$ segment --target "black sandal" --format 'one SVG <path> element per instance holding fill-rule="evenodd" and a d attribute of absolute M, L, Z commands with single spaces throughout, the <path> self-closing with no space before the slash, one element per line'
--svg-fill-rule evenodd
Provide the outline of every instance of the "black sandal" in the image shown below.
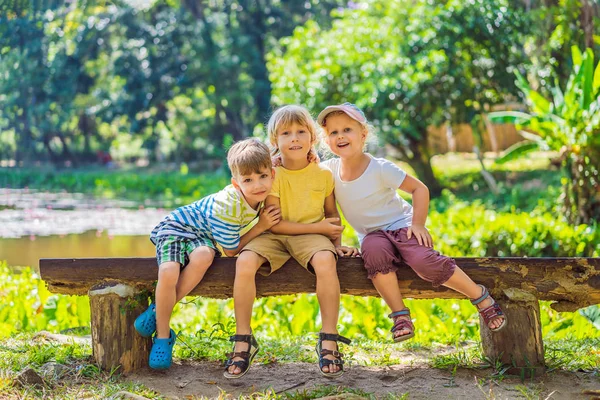
<path fill-rule="evenodd" d="M 226 354 L 227 360 L 225 364 L 225 370 L 223 374 L 225 378 L 236 379 L 245 375 L 248 371 L 253 359 L 259 350 L 258 343 L 252 334 L 247 335 L 235 335 L 230 337 L 228 341 L 234 342 L 234 346 L 231 352 Z M 235 352 L 235 342 L 244 342 L 248 344 L 248 351 Z M 231 366 L 239 367 L 241 371 L 239 374 L 233 374 L 228 371 Z M 243 358 L 242 360 L 234 361 L 232 360 L 237 357 Z"/>
<path fill-rule="evenodd" d="M 343 354 L 336 350 L 322 349 L 322 341 L 335 341 L 337 346 L 338 341 L 349 345 L 352 341 L 338 334 L 332 334 L 320 332 L 318 341 L 315 349 L 319 358 L 319 370 L 324 377 L 331 378 L 335 378 L 341 376 L 344 372 L 343 365 L 344 363 L 343 358 Z M 340 369 L 336 372 L 332 373 L 323 371 L 323 366 L 338 365 Z M 336 359 L 331 360 L 324 357 L 328 355 L 333 355 Z"/>

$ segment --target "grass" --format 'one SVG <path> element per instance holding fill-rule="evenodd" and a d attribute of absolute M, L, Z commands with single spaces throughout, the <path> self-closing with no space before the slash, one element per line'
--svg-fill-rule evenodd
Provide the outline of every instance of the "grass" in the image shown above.
<path fill-rule="evenodd" d="M 19 334 L 11 338 L 0 341 L 0 398 L 27 398 L 64 399 L 99 398 L 108 398 L 120 391 L 126 391 L 153 398 L 159 398 L 157 394 L 141 385 L 128 382 L 121 379 L 117 371 L 103 371 L 95 364 L 91 356 L 91 346 L 73 343 L 69 344 L 57 344 L 31 334 Z M 23 387 L 15 383 L 15 376 L 26 366 L 35 370 L 38 374 L 42 374 L 42 366 L 50 361 L 63 366 L 58 374 L 44 376 L 46 385 L 42 387 L 30 385 Z"/>
<path fill-rule="evenodd" d="M 142 385 L 129 382 L 116 371 L 101 371 L 94 362 L 90 345 L 72 343 L 66 344 L 57 344 L 31 334 L 20 334 L 0 342 L 0 398 L 24 398 L 39 397 L 54 399 L 108 398 L 120 391 L 126 391 L 153 399 L 163 399 L 161 395 Z M 434 345 L 426 346 L 409 342 L 400 346 L 389 342 L 358 340 L 344 350 L 350 367 L 356 365 L 373 366 L 400 365 L 412 367 L 430 367 L 446 370 L 450 373 L 444 387 L 455 387 L 454 377 L 458 369 L 489 369 L 487 377 L 480 378 L 479 386 L 482 391 L 489 381 L 499 383 L 506 377 L 506 367 L 484 358 L 477 342 L 457 343 L 453 346 Z M 550 373 L 556 370 L 585 372 L 600 378 L 600 357 L 598 351 L 600 339 L 569 339 L 546 341 L 546 358 Z M 316 356 L 313 349 L 314 341 L 312 337 L 300 337 L 291 339 L 261 338 L 261 351 L 255 362 L 261 364 L 267 364 L 287 362 L 305 362 L 316 363 Z M 177 342 L 175 355 L 189 360 L 212 361 L 222 360 L 224 352 L 229 350 L 229 344 L 222 341 L 218 334 L 206 333 L 202 335 L 189 336 L 183 335 Z M 349 394 L 375 400 L 375 394 L 355 389 L 329 385 L 312 389 L 277 393 L 267 390 L 240 397 L 246 399 L 311 399 L 336 395 Z M 43 365 L 49 362 L 58 363 L 64 367 L 59 375 L 45 376 L 46 387 L 21 387 L 15 384 L 15 376 L 27 365 L 42 375 Z M 540 392 L 530 383 L 515 387 L 518 392 L 524 391 L 533 398 Z M 383 398 L 390 399 L 409 399 L 409 393 L 396 393 Z M 186 353 L 189 344 L 192 348 L 205 348 L 201 354 Z M 219 398 L 232 398 L 224 392 Z M 202 342 L 197 340 L 198 336 L 203 336 Z M 383 353 L 390 355 L 385 359 Z"/>

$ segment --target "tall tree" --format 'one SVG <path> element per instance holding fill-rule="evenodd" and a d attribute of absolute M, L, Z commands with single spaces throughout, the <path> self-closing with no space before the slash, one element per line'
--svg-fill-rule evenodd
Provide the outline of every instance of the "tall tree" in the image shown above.
<path fill-rule="evenodd" d="M 363 108 L 382 134 L 382 139 L 396 148 L 402 159 L 410 162 L 419 176 L 429 187 L 433 195 L 440 194 L 441 188 L 432 171 L 427 143 L 428 128 L 443 123 L 469 122 L 486 105 L 502 102 L 507 97 L 517 93 L 510 69 L 522 62 L 523 52 L 516 39 L 526 31 L 525 14 L 503 0 L 492 2 L 480 0 L 465 2 L 454 0 L 434 4 L 425 0 L 409 2 L 373 0 L 357 4 L 354 9 L 343 11 L 331 30 L 324 30 L 312 22 L 295 31 L 293 38 L 281 41 L 284 52 L 272 54 L 270 63 L 276 103 L 295 102 L 306 104 L 316 111 L 329 104 L 350 101 Z"/>

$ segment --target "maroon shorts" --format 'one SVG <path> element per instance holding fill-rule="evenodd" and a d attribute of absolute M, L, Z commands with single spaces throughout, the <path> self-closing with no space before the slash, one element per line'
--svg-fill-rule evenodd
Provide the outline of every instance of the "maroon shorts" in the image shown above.
<path fill-rule="evenodd" d="M 434 286 L 439 286 L 443 284 L 453 275 L 456 265 L 455 261 L 451 258 L 440 254 L 432 248 L 420 245 L 414 236 L 407 238 L 408 227 L 392 231 L 375 231 L 370 233 L 364 238 L 361 248 L 362 257 L 370 279 L 381 273 L 386 274 L 390 272 L 396 272 L 402 260 L 409 266 L 423 279 L 429 282 Z"/>

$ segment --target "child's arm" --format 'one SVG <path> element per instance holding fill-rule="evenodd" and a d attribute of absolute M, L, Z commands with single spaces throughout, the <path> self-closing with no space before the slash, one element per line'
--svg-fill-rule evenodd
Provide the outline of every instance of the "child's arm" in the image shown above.
<path fill-rule="evenodd" d="M 343 230 L 343 227 L 339 225 L 339 215 L 338 218 L 326 218 L 320 222 L 308 224 L 292 222 L 281 219 L 277 224 L 272 226 L 270 230 L 272 233 L 289 235 L 312 234 L 323 234 L 333 240 L 340 237 Z M 265 202 L 267 206 L 272 205 L 278 208 L 280 207 L 280 199 L 274 196 L 268 196 Z"/>
<path fill-rule="evenodd" d="M 425 223 L 427 219 L 429 202 L 429 191 L 426 185 L 419 180 L 407 174 L 399 189 L 412 195 L 413 213 L 412 225 L 408 230 L 408 238 L 410 239 L 414 233 L 414 235 L 420 245 L 424 245 L 428 247 L 433 247 L 431 236 L 425 226 Z"/>
<path fill-rule="evenodd" d="M 325 218 L 334 218 L 339 222 L 335 225 L 340 225 L 343 231 L 345 227 L 341 225 L 341 220 L 336 204 L 335 195 L 333 191 L 325 200 L 324 205 Z M 338 256 L 358 256 L 359 254 L 358 249 L 352 247 L 342 246 L 341 231 L 340 236 L 335 239 L 331 239 L 334 245 Z"/>
<path fill-rule="evenodd" d="M 281 218 L 279 207 L 271 206 L 266 206 L 259 212 L 259 220 L 250 230 L 240 237 L 239 245 L 234 249 L 223 249 L 226 256 L 231 257 L 236 255 L 252 240 L 279 222 Z"/>

